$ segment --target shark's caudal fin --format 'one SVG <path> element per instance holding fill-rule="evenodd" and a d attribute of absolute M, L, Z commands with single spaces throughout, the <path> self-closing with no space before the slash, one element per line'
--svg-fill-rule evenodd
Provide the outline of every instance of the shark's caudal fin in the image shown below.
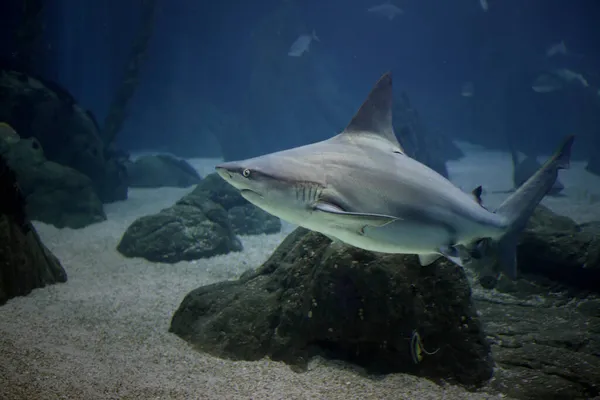
<path fill-rule="evenodd" d="M 552 187 L 556 181 L 559 169 L 567 169 L 570 165 L 571 148 L 575 137 L 571 135 L 565 139 L 563 143 L 553 156 L 530 178 L 518 188 L 518 190 L 504 201 L 495 212 L 507 220 L 508 227 L 507 231 L 496 244 L 498 260 L 504 273 L 514 280 L 517 271 L 516 254 L 517 238 L 526 225 L 535 208 Z"/>
<path fill-rule="evenodd" d="M 386 72 L 379 80 L 372 89 L 367 98 L 344 131 L 342 132 L 341 137 L 348 137 L 366 135 L 375 135 L 385 139 L 404 154 L 404 152 L 395 135 L 392 124 L 392 77 L 391 72 Z"/>

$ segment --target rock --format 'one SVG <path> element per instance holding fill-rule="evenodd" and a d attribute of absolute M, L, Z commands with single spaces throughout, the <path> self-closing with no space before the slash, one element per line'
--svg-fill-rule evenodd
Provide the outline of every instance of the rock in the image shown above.
<path fill-rule="evenodd" d="M 221 254 L 226 254 L 232 251 L 242 251 L 242 244 L 234 233 L 229 222 L 227 213 L 224 208 L 210 200 L 206 194 L 201 192 L 195 192 L 182 198 L 172 207 L 163 210 L 157 214 L 137 219 L 125 232 L 117 248 L 119 252 L 128 257 L 142 257 L 153 262 L 172 263 L 210 257 Z"/>
<path fill-rule="evenodd" d="M 488 345 L 471 302 L 469 284 L 462 269 L 447 262 L 438 262 L 434 268 L 421 268 L 416 256 L 378 254 L 335 243 L 320 234 L 299 228 L 287 237 L 270 258 L 258 270 L 245 273 L 239 280 L 222 282 L 198 288 L 187 295 L 172 318 L 170 330 L 199 349 L 220 357 L 244 360 L 257 360 L 267 356 L 275 360 L 282 360 L 296 368 L 303 369 L 312 356 L 322 355 L 354 362 L 373 372 L 405 372 L 477 386 L 488 380 L 493 372 Z M 424 356 L 420 363 L 415 363 L 411 354 L 413 331 L 417 331 L 426 350 L 434 354 Z"/>
<path fill-rule="evenodd" d="M 572 220 L 566 217 L 557 215 L 540 204 L 536 209 L 520 239 L 517 249 L 517 258 L 518 272 L 521 279 L 514 281 L 504 278 L 490 283 L 488 287 L 493 287 L 498 284 L 498 290 L 511 293 L 518 293 L 527 287 L 526 293 L 539 290 L 531 287 L 542 285 L 546 291 L 548 286 L 570 287 L 577 291 L 588 290 L 597 292 L 600 290 L 600 227 L 597 231 L 592 224 L 578 225 Z"/>
<path fill-rule="evenodd" d="M 132 187 L 153 188 L 160 187 L 188 187 L 197 184 L 201 181 L 201 177 L 193 167 L 185 161 L 168 155 L 152 155 L 141 157 L 134 162 L 127 165 L 127 169 L 129 178 L 129 185 Z"/>
<path fill-rule="evenodd" d="M 0 68 L 0 102 L 3 106 L 0 110 L 0 121 L 9 123 L 22 138 L 36 138 L 43 147 L 48 160 L 73 168 L 91 179 L 95 191 L 102 201 L 125 200 L 127 193 L 121 189 L 127 176 L 116 172 L 114 165 L 118 160 L 111 158 L 111 153 L 105 150 L 105 145 L 100 137 L 97 122 L 91 113 L 81 108 L 67 91 L 52 82 L 17 71 L 6 68 Z"/>
<path fill-rule="evenodd" d="M 9 166 L 15 171 L 19 185 L 27 201 L 26 208 L 27 213 L 30 218 L 54 225 L 59 228 L 68 227 L 77 229 L 106 219 L 102 203 L 95 192 L 92 181 L 86 176 L 71 168 L 46 160 L 44 152 L 38 141 L 34 138 L 20 140 L 15 143 L 9 144 L 5 142 L 0 143 L 0 153 L 6 160 Z"/>
<path fill-rule="evenodd" d="M 492 353 L 497 365 L 494 378 L 490 382 L 491 387 L 513 398 L 526 400 L 549 399 L 587 399 L 600 395 L 600 304 L 596 297 L 584 311 L 579 306 L 580 302 L 570 302 L 565 305 L 557 305 L 556 292 L 552 297 L 537 297 L 538 301 L 510 301 L 510 298 L 494 296 L 489 300 L 477 298 L 475 303 L 492 346 Z M 593 317 L 588 313 L 593 310 Z"/>
<path fill-rule="evenodd" d="M 203 192 L 207 194 L 212 201 L 222 206 L 227 210 L 229 219 L 235 234 L 242 235 L 271 234 L 280 232 L 281 228 L 281 223 L 280 219 L 264 211 L 250 203 L 241 196 L 238 190 L 233 187 L 215 173 L 208 175 L 196 188 L 192 193 Z"/>
<path fill-rule="evenodd" d="M 66 282 L 67 276 L 61 264 L 51 252 L 44 246 L 31 223 L 27 219 L 25 209 L 25 199 L 18 186 L 14 172 L 10 169 L 4 159 L 0 155 L 0 190 L 2 194 L 0 198 L 0 305 L 13 297 L 26 295 L 36 288 L 59 282 Z"/>
<path fill-rule="evenodd" d="M 440 134 L 433 134 L 426 129 L 418 113 L 412 106 L 406 93 L 402 93 L 398 100 L 394 103 L 393 114 L 393 121 L 394 129 L 399 141 L 409 156 L 428 166 L 447 178 L 448 174 L 446 166 L 446 161 L 458 159 L 464 156 L 461 150 L 448 138 Z"/>

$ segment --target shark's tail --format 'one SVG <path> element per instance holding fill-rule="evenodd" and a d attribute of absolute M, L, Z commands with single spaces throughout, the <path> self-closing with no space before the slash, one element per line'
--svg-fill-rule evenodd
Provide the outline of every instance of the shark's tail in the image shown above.
<path fill-rule="evenodd" d="M 516 256 L 516 248 L 518 237 L 538 204 L 553 186 L 557 178 L 559 169 L 568 169 L 570 165 L 571 148 L 574 141 L 574 135 L 567 137 L 556 152 L 540 169 L 499 206 L 495 213 L 505 218 L 508 226 L 506 233 L 496 242 L 498 261 L 503 272 L 512 279 L 516 278 L 517 269 Z"/>

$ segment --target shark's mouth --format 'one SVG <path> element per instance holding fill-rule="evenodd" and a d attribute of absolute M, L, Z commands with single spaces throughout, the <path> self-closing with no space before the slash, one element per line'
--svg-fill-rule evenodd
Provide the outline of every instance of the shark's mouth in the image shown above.
<path fill-rule="evenodd" d="M 259 193 L 255 191 L 248 189 L 242 189 L 241 191 L 240 189 L 240 194 L 244 197 L 258 197 L 263 198 L 263 196 Z"/>

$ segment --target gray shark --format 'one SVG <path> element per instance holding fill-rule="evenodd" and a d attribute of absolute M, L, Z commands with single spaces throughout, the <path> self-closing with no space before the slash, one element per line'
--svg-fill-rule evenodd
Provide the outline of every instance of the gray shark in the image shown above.
<path fill-rule="evenodd" d="M 568 137 L 553 157 L 547 162 L 493 213 L 482 206 L 480 186 L 471 194 L 465 193 L 441 175 L 406 155 L 397 140 L 392 125 L 392 73 L 386 73 L 377 83 L 348 126 L 339 134 L 327 140 L 241 161 L 226 162 L 215 167 L 221 177 L 238 189 L 243 197 L 260 208 L 282 219 L 362 249 L 385 253 L 417 254 L 422 265 L 428 265 L 443 255 L 460 266 L 470 259 L 486 257 L 493 253 L 505 273 L 512 278 L 516 277 L 516 240 L 536 206 L 554 184 L 560 169 L 568 168 L 573 137 Z"/>

